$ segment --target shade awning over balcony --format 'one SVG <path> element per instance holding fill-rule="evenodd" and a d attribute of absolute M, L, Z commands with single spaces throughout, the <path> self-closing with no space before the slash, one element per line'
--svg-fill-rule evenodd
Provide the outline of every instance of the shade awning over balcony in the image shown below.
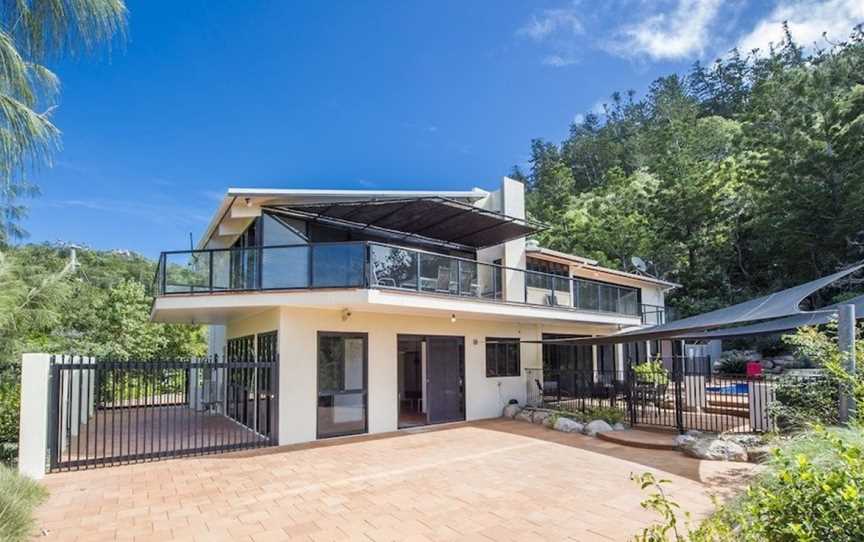
<path fill-rule="evenodd" d="M 440 241 L 454 246 L 480 248 L 527 236 L 542 229 L 540 224 L 490 211 L 465 203 L 441 197 L 425 197 L 421 198 L 372 200 L 328 203 L 281 205 L 271 208 L 303 218 L 342 225 L 363 230 L 379 230 L 394 234 Z"/>

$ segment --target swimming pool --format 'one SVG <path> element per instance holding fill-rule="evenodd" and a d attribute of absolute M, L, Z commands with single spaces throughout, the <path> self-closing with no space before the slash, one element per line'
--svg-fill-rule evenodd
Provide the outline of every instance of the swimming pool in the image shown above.
<path fill-rule="evenodd" d="M 706 387 L 706 391 L 711 392 L 724 394 L 745 395 L 748 393 L 748 383 L 737 383 L 732 385 L 722 386 L 712 386 Z"/>

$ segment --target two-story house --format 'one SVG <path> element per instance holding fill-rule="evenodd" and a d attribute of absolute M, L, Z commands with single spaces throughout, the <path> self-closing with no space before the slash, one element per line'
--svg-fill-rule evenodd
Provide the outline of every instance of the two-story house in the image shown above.
<path fill-rule="evenodd" d="M 230 381 L 242 381 L 257 421 L 266 416 L 281 445 L 343 435 L 385 432 L 418 425 L 496 417 L 510 400 L 525 401 L 531 383 L 524 370 L 564 364 L 588 369 L 621 370 L 628 348 L 651 348 L 647 345 L 557 347 L 542 340 L 606 334 L 663 322 L 664 293 L 677 285 L 662 280 L 602 267 L 596 261 L 543 248 L 528 238 L 543 227 L 525 219 L 524 184 L 505 177 L 498 191 L 394 191 L 270 189 L 229 189 L 194 251 L 164 252 L 160 258 L 152 320 L 210 325 L 210 352 L 225 359 L 279 361 L 274 383 L 259 383 L 254 369 L 226 376 Z"/>

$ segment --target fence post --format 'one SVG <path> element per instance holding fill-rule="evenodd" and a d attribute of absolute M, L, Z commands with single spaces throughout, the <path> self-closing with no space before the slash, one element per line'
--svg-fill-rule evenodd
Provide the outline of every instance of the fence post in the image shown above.
<path fill-rule="evenodd" d="M 684 356 L 673 356 L 673 373 L 675 396 L 675 421 L 677 430 L 682 434 L 685 432 L 683 412 L 684 406 L 684 402 L 682 394 L 682 383 L 684 371 L 683 368 L 684 360 Z"/>
<path fill-rule="evenodd" d="M 855 346 L 855 326 L 856 318 L 854 305 L 848 304 L 839 306 L 838 335 L 839 348 L 844 359 L 844 365 L 847 371 L 850 375 L 856 373 Z M 850 419 L 855 417 L 856 407 L 854 399 L 846 388 L 841 390 L 839 409 L 839 421 L 846 424 Z"/>
<path fill-rule="evenodd" d="M 35 479 L 42 479 L 46 472 L 46 459 L 48 430 L 49 384 L 50 355 L 41 353 L 25 353 L 22 357 L 18 461 L 18 469 L 20 473 Z"/>

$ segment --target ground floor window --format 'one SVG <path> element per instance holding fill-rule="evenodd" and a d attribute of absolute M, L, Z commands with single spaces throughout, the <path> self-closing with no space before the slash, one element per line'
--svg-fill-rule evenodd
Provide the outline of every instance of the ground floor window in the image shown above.
<path fill-rule="evenodd" d="M 506 338 L 494 338 L 486 337 L 486 377 L 512 377 L 520 375 L 520 364 L 521 360 L 520 351 L 520 343 L 519 339 Z"/>
<path fill-rule="evenodd" d="M 317 437 L 322 438 L 362 433 L 367 432 L 367 398 L 368 338 L 366 333 L 340 333 L 318 332 L 318 378 Z"/>

